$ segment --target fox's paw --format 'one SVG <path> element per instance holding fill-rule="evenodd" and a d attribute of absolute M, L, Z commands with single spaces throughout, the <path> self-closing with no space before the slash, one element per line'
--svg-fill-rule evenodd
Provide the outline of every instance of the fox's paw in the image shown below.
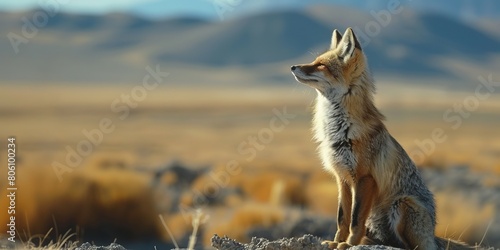
<path fill-rule="evenodd" d="M 333 249 L 344 250 L 349 248 L 353 246 L 345 242 L 326 241 L 324 241 L 320 244 L 327 245 L 328 245 L 329 249 Z"/>
<path fill-rule="evenodd" d="M 337 247 L 337 249 L 342 250 L 348 249 L 349 248 L 353 246 L 345 242 L 341 242 L 343 243 L 339 243 Z"/>
<path fill-rule="evenodd" d="M 342 244 L 338 242 L 325 240 L 326 241 L 322 241 L 321 244 L 324 245 L 328 245 L 328 248 L 331 249 L 337 249 L 337 246 L 340 244 Z"/>

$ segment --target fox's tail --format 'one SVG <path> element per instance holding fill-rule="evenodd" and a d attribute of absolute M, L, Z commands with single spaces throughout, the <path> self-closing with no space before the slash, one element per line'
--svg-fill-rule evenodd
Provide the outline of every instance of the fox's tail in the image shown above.
<path fill-rule="evenodd" d="M 476 249 L 462 242 L 453 240 L 451 239 L 444 239 L 439 237 L 435 237 L 435 240 L 438 247 L 438 249 L 447 250 L 463 250 L 468 249 L 466 250 Z"/>

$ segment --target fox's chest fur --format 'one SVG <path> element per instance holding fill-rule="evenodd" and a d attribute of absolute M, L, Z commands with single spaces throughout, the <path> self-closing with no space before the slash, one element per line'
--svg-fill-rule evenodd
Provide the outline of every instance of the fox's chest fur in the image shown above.
<path fill-rule="evenodd" d="M 328 171 L 333 171 L 336 175 L 340 172 L 347 171 L 353 176 L 358 160 L 353 148 L 353 143 L 359 136 L 358 130 L 359 126 L 352 118 L 341 102 L 341 100 L 335 101 L 330 100 L 319 93 L 316 100 L 315 113 L 313 122 L 314 138 L 320 143 L 319 150 L 323 165 Z"/>

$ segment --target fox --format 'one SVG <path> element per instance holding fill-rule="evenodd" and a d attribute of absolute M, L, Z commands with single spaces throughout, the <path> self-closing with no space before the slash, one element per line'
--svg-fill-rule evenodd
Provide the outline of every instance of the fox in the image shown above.
<path fill-rule="evenodd" d="M 403 148 L 388 131 L 383 122 L 385 118 L 374 104 L 375 84 L 367 63 L 367 59 L 356 36 L 351 28 L 347 28 L 343 36 L 336 28 L 333 32 L 330 47 L 327 51 L 321 54 L 311 63 L 291 66 L 291 71 L 297 81 L 315 89 L 317 93 L 315 103 L 313 122 L 314 138 L 318 144 L 318 149 L 324 170 L 334 175 L 339 190 L 337 216 L 337 230 L 333 241 L 323 241 L 331 249 L 345 249 L 357 245 L 385 245 L 399 248 L 424 250 L 443 249 L 472 249 L 464 243 L 435 237 L 436 215 L 436 207 L 433 195 L 426 186 L 415 164 Z"/>

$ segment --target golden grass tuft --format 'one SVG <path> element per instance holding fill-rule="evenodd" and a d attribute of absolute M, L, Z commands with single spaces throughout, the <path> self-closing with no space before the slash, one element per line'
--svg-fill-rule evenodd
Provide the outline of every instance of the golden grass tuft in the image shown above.
<path fill-rule="evenodd" d="M 174 184 L 178 182 L 179 181 L 179 177 L 175 174 L 171 172 L 170 172 L 163 174 L 160 179 L 160 182 L 165 185 L 169 186 Z"/>
<path fill-rule="evenodd" d="M 332 175 L 321 168 L 318 168 L 312 172 L 306 183 L 304 187 L 305 191 L 305 202 L 307 207 L 312 211 L 323 215 L 327 215 L 336 216 L 338 203 L 338 189 L 335 178 Z"/>
<path fill-rule="evenodd" d="M 285 208 L 271 205 L 256 203 L 246 203 L 237 208 L 227 221 L 215 224 L 213 223 L 206 228 L 203 241 L 205 245 L 209 245 L 211 236 L 216 233 L 220 235 L 226 235 L 241 242 L 248 242 L 249 240 L 247 233 L 249 229 L 256 227 L 272 227 L 283 221 L 285 218 Z"/>
<path fill-rule="evenodd" d="M 440 237 L 455 239 L 468 242 L 473 242 L 481 239 L 486 229 L 486 226 L 494 219 L 496 212 L 492 203 L 481 207 L 473 200 L 454 194 L 440 192 L 434 194 L 437 202 L 437 218 L 438 222 L 436 228 L 436 235 Z"/>
<path fill-rule="evenodd" d="M 324 181 L 315 183 L 310 181 L 306 188 L 306 203 L 308 208 L 312 211 L 323 215 L 327 215 L 336 216 L 337 211 L 338 207 L 338 190 L 336 182 L 332 180 L 328 181 Z"/>
<path fill-rule="evenodd" d="M 242 195 L 235 194 L 231 194 L 226 197 L 225 196 L 224 204 L 230 207 L 238 206 L 244 203 L 245 202 L 243 197 L 240 196 Z"/>
<path fill-rule="evenodd" d="M 225 170 L 218 168 L 214 168 L 210 173 L 199 177 L 192 183 L 192 189 L 208 197 L 214 197 L 220 194 L 221 191 L 226 188 L 236 188 L 241 189 L 246 197 L 258 202 L 265 203 L 277 203 L 288 205 L 303 205 L 305 201 L 305 195 L 303 187 L 304 183 L 303 178 L 299 175 L 271 169 L 245 170 L 236 175 L 228 175 L 227 182 L 225 177 L 220 178 L 215 176 L 221 176 L 220 172 Z M 189 203 L 188 198 L 184 198 L 182 202 Z"/>
<path fill-rule="evenodd" d="M 43 235 L 54 227 L 53 237 L 62 232 L 70 230 L 82 232 L 83 237 L 88 236 L 105 239 L 128 240 L 138 238 L 149 238 L 159 236 L 160 229 L 152 193 L 149 184 L 149 178 L 138 174 L 134 172 L 114 169 L 104 170 L 98 170 L 91 168 L 84 168 L 65 174 L 61 183 L 49 168 L 31 167 L 18 168 L 18 177 L 17 184 L 19 188 L 16 199 L 16 227 L 22 238 L 27 239 L 34 235 Z M 7 213 L 3 211 L 0 215 L 0 228 L 4 228 L 8 221 Z M 6 207 L 6 200 L 2 198 L 0 206 Z M 1 193 L 3 198 L 5 193 Z"/>
<path fill-rule="evenodd" d="M 165 233 L 163 239 L 167 241 L 168 242 L 172 242 L 172 244 L 174 240 L 179 240 L 185 238 L 191 232 L 192 228 L 192 218 L 191 216 L 187 216 L 180 213 L 174 213 L 176 214 L 171 214 L 165 215 L 165 219 L 164 220 L 166 225 L 170 231 L 172 235 L 173 236 L 171 236 Z"/>
<path fill-rule="evenodd" d="M 86 168 L 96 170 L 113 170 L 111 169 L 120 170 L 124 170 L 131 167 L 136 160 L 129 154 L 110 152 L 102 153 L 104 152 L 95 152 L 87 157 L 82 165 Z"/>
<path fill-rule="evenodd" d="M 75 233 L 71 233 L 68 231 L 62 235 L 59 235 L 55 241 L 51 240 L 49 235 L 51 234 L 52 230 L 49 230 L 45 235 L 35 236 L 30 237 L 26 242 L 22 242 L 23 249 L 32 250 L 59 250 L 63 249 L 70 250 L 76 249 L 80 242 L 71 240 L 77 235 Z"/>
<path fill-rule="evenodd" d="M 246 195 L 256 201 L 266 203 L 278 203 L 284 205 L 302 205 L 305 203 L 304 182 L 300 176 L 274 171 L 260 171 L 257 173 L 242 174 L 245 176 L 236 181 L 240 182 L 238 184 Z"/>
<path fill-rule="evenodd" d="M 497 175 L 498 176 L 500 176 L 500 163 L 499 163 L 494 166 L 496 167 L 493 167 L 493 173 Z"/>

